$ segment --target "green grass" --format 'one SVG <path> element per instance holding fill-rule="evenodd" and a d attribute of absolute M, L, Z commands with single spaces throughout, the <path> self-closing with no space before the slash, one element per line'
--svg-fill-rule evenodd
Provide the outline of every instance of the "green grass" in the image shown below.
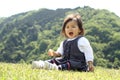
<path fill-rule="evenodd" d="M 98 67 L 96 67 L 94 72 L 85 72 L 69 71 L 61 71 L 51 70 L 35 69 L 31 69 L 31 64 L 27 65 L 29 64 L 20 64 L 4 63 L 0 63 L 0 80 L 120 80 L 120 68 L 119 70 L 109 69 L 102 68 Z"/>

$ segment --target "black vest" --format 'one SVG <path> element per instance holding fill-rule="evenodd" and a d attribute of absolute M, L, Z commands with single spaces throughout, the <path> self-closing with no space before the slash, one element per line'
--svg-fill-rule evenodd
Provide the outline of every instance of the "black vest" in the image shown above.
<path fill-rule="evenodd" d="M 83 36 L 80 36 L 75 39 L 71 41 L 68 41 L 66 39 L 63 43 L 63 51 L 64 49 L 63 55 L 63 59 L 64 59 L 70 62 L 71 64 L 71 66 L 74 70 L 74 68 L 77 69 L 75 68 L 80 69 L 82 69 L 80 68 L 86 67 L 86 62 L 84 53 L 81 52 L 78 47 L 78 40 Z"/>

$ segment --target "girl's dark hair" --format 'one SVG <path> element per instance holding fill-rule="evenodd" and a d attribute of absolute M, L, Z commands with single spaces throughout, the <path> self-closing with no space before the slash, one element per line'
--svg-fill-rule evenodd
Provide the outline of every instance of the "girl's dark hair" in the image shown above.
<path fill-rule="evenodd" d="M 84 35 L 83 22 L 82 24 L 81 16 L 78 14 L 71 14 L 67 16 L 64 20 L 61 33 L 66 37 L 67 37 L 65 33 L 65 27 L 68 22 L 73 20 L 76 21 L 79 28 L 81 32 L 80 31 L 79 35 Z"/>

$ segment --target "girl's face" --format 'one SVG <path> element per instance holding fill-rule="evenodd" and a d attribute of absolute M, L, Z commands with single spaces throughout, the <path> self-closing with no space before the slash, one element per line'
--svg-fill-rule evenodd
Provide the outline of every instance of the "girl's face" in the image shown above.
<path fill-rule="evenodd" d="M 78 36 L 81 31 L 80 30 L 78 26 L 76 21 L 72 20 L 73 21 L 70 21 L 66 24 L 65 29 L 65 33 L 68 38 L 74 38 Z"/>

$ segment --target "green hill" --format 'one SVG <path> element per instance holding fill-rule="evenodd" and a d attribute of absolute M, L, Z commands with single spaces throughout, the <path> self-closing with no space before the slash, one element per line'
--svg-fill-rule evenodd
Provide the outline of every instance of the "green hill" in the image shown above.
<path fill-rule="evenodd" d="M 84 24 L 84 26 L 86 30 L 86 36 L 90 41 L 94 51 L 95 59 L 95 65 L 104 67 L 115 68 L 119 68 L 120 66 L 120 48 L 119 50 L 120 44 L 120 17 L 119 17 L 113 13 L 103 9 L 104 10 L 94 9 L 87 6 L 86 6 L 84 7 L 79 7 L 72 9 L 58 9 L 56 10 L 42 9 L 35 11 L 31 11 L 14 15 L 11 16 L 6 18 L 0 18 L 0 61 L 3 62 L 20 62 L 24 61 L 28 63 L 29 63 L 34 60 L 44 59 L 48 59 L 51 58 L 47 56 L 47 50 L 51 48 L 55 50 L 56 50 L 59 45 L 59 44 L 63 39 L 61 35 L 60 37 L 60 32 L 61 30 L 64 17 L 69 13 L 77 12 L 81 14 Z"/>

